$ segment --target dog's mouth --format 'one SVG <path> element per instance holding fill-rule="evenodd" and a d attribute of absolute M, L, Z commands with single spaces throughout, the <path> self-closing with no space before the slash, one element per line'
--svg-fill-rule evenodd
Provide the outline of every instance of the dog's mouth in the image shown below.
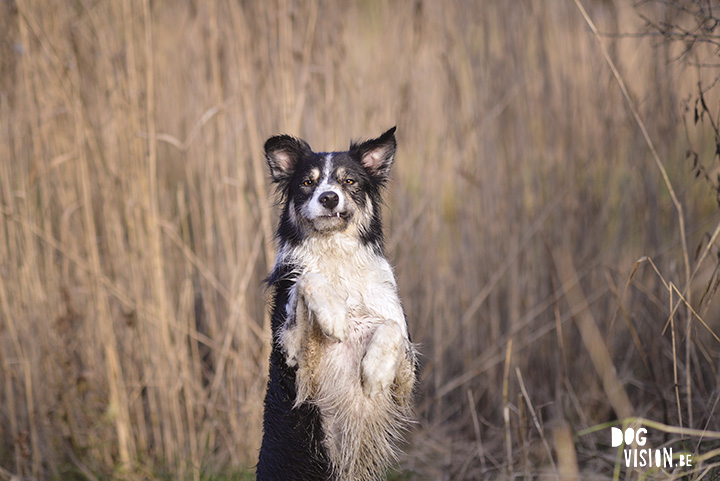
<path fill-rule="evenodd" d="M 332 218 L 345 219 L 349 216 L 348 212 L 329 212 L 318 217 L 323 218 Z"/>
<path fill-rule="evenodd" d="M 348 224 L 349 220 L 352 215 L 351 211 L 339 211 L 337 212 L 329 212 L 318 215 L 311 221 L 315 231 L 327 233 L 345 229 Z"/>

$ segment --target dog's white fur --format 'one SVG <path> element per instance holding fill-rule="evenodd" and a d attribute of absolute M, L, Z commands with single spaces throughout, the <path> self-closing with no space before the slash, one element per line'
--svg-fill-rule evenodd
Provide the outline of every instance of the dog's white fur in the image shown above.
<path fill-rule="evenodd" d="M 335 473 L 338 479 L 368 480 L 375 479 L 377 466 L 386 466 L 395 456 L 395 442 L 401 433 L 395 431 L 405 426 L 410 415 L 410 400 L 414 377 L 414 350 L 408 338 L 408 332 L 393 273 L 389 263 L 371 247 L 362 244 L 353 229 L 331 235 L 311 237 L 294 247 L 284 247 L 279 254 L 277 263 L 302 266 L 286 307 L 287 321 L 278 335 L 286 353 L 288 366 L 296 367 L 297 406 L 309 400 L 319 408 L 325 435 L 324 443 L 333 466 L 341 468 L 343 472 Z"/>

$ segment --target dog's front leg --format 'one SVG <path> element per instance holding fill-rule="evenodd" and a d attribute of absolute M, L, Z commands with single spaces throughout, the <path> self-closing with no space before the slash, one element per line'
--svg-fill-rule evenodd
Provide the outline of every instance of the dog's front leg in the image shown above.
<path fill-rule="evenodd" d="M 313 315 L 322 332 L 327 336 L 337 341 L 345 341 L 349 334 L 349 325 L 347 319 L 347 310 L 346 301 L 337 294 L 322 274 L 312 273 L 305 273 L 298 281 L 299 292 L 308 309 Z"/>
<path fill-rule="evenodd" d="M 374 332 L 362 361 L 362 384 L 365 395 L 374 397 L 382 393 L 387 392 L 397 377 L 401 363 L 408 364 L 407 354 L 410 350 L 410 343 L 406 338 L 399 324 L 393 320 L 386 320 Z"/>

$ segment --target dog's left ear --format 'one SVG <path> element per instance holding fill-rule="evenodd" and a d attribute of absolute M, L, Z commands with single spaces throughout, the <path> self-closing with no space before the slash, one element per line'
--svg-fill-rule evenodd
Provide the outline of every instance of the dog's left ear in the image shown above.
<path fill-rule="evenodd" d="M 365 168 L 373 175 L 382 178 L 386 177 L 394 160 L 396 148 L 396 142 L 394 134 L 397 127 L 393 127 L 377 138 L 366 141 L 360 144 L 351 144 L 350 149 L 350 154 L 355 154 Z"/>

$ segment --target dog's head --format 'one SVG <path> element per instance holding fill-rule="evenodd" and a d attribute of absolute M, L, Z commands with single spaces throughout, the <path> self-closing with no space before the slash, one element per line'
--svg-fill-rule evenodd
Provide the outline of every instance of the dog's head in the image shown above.
<path fill-rule="evenodd" d="M 272 178 L 282 195 L 283 211 L 278 231 L 281 241 L 298 242 L 307 236 L 331 234 L 335 232 L 354 232 L 367 242 L 381 243 L 379 202 L 381 189 L 385 182 L 394 159 L 396 145 L 394 127 L 377 138 L 359 143 L 351 143 L 349 150 L 344 152 L 315 153 L 304 140 L 285 135 L 272 137 L 265 144 L 265 153 Z"/>

